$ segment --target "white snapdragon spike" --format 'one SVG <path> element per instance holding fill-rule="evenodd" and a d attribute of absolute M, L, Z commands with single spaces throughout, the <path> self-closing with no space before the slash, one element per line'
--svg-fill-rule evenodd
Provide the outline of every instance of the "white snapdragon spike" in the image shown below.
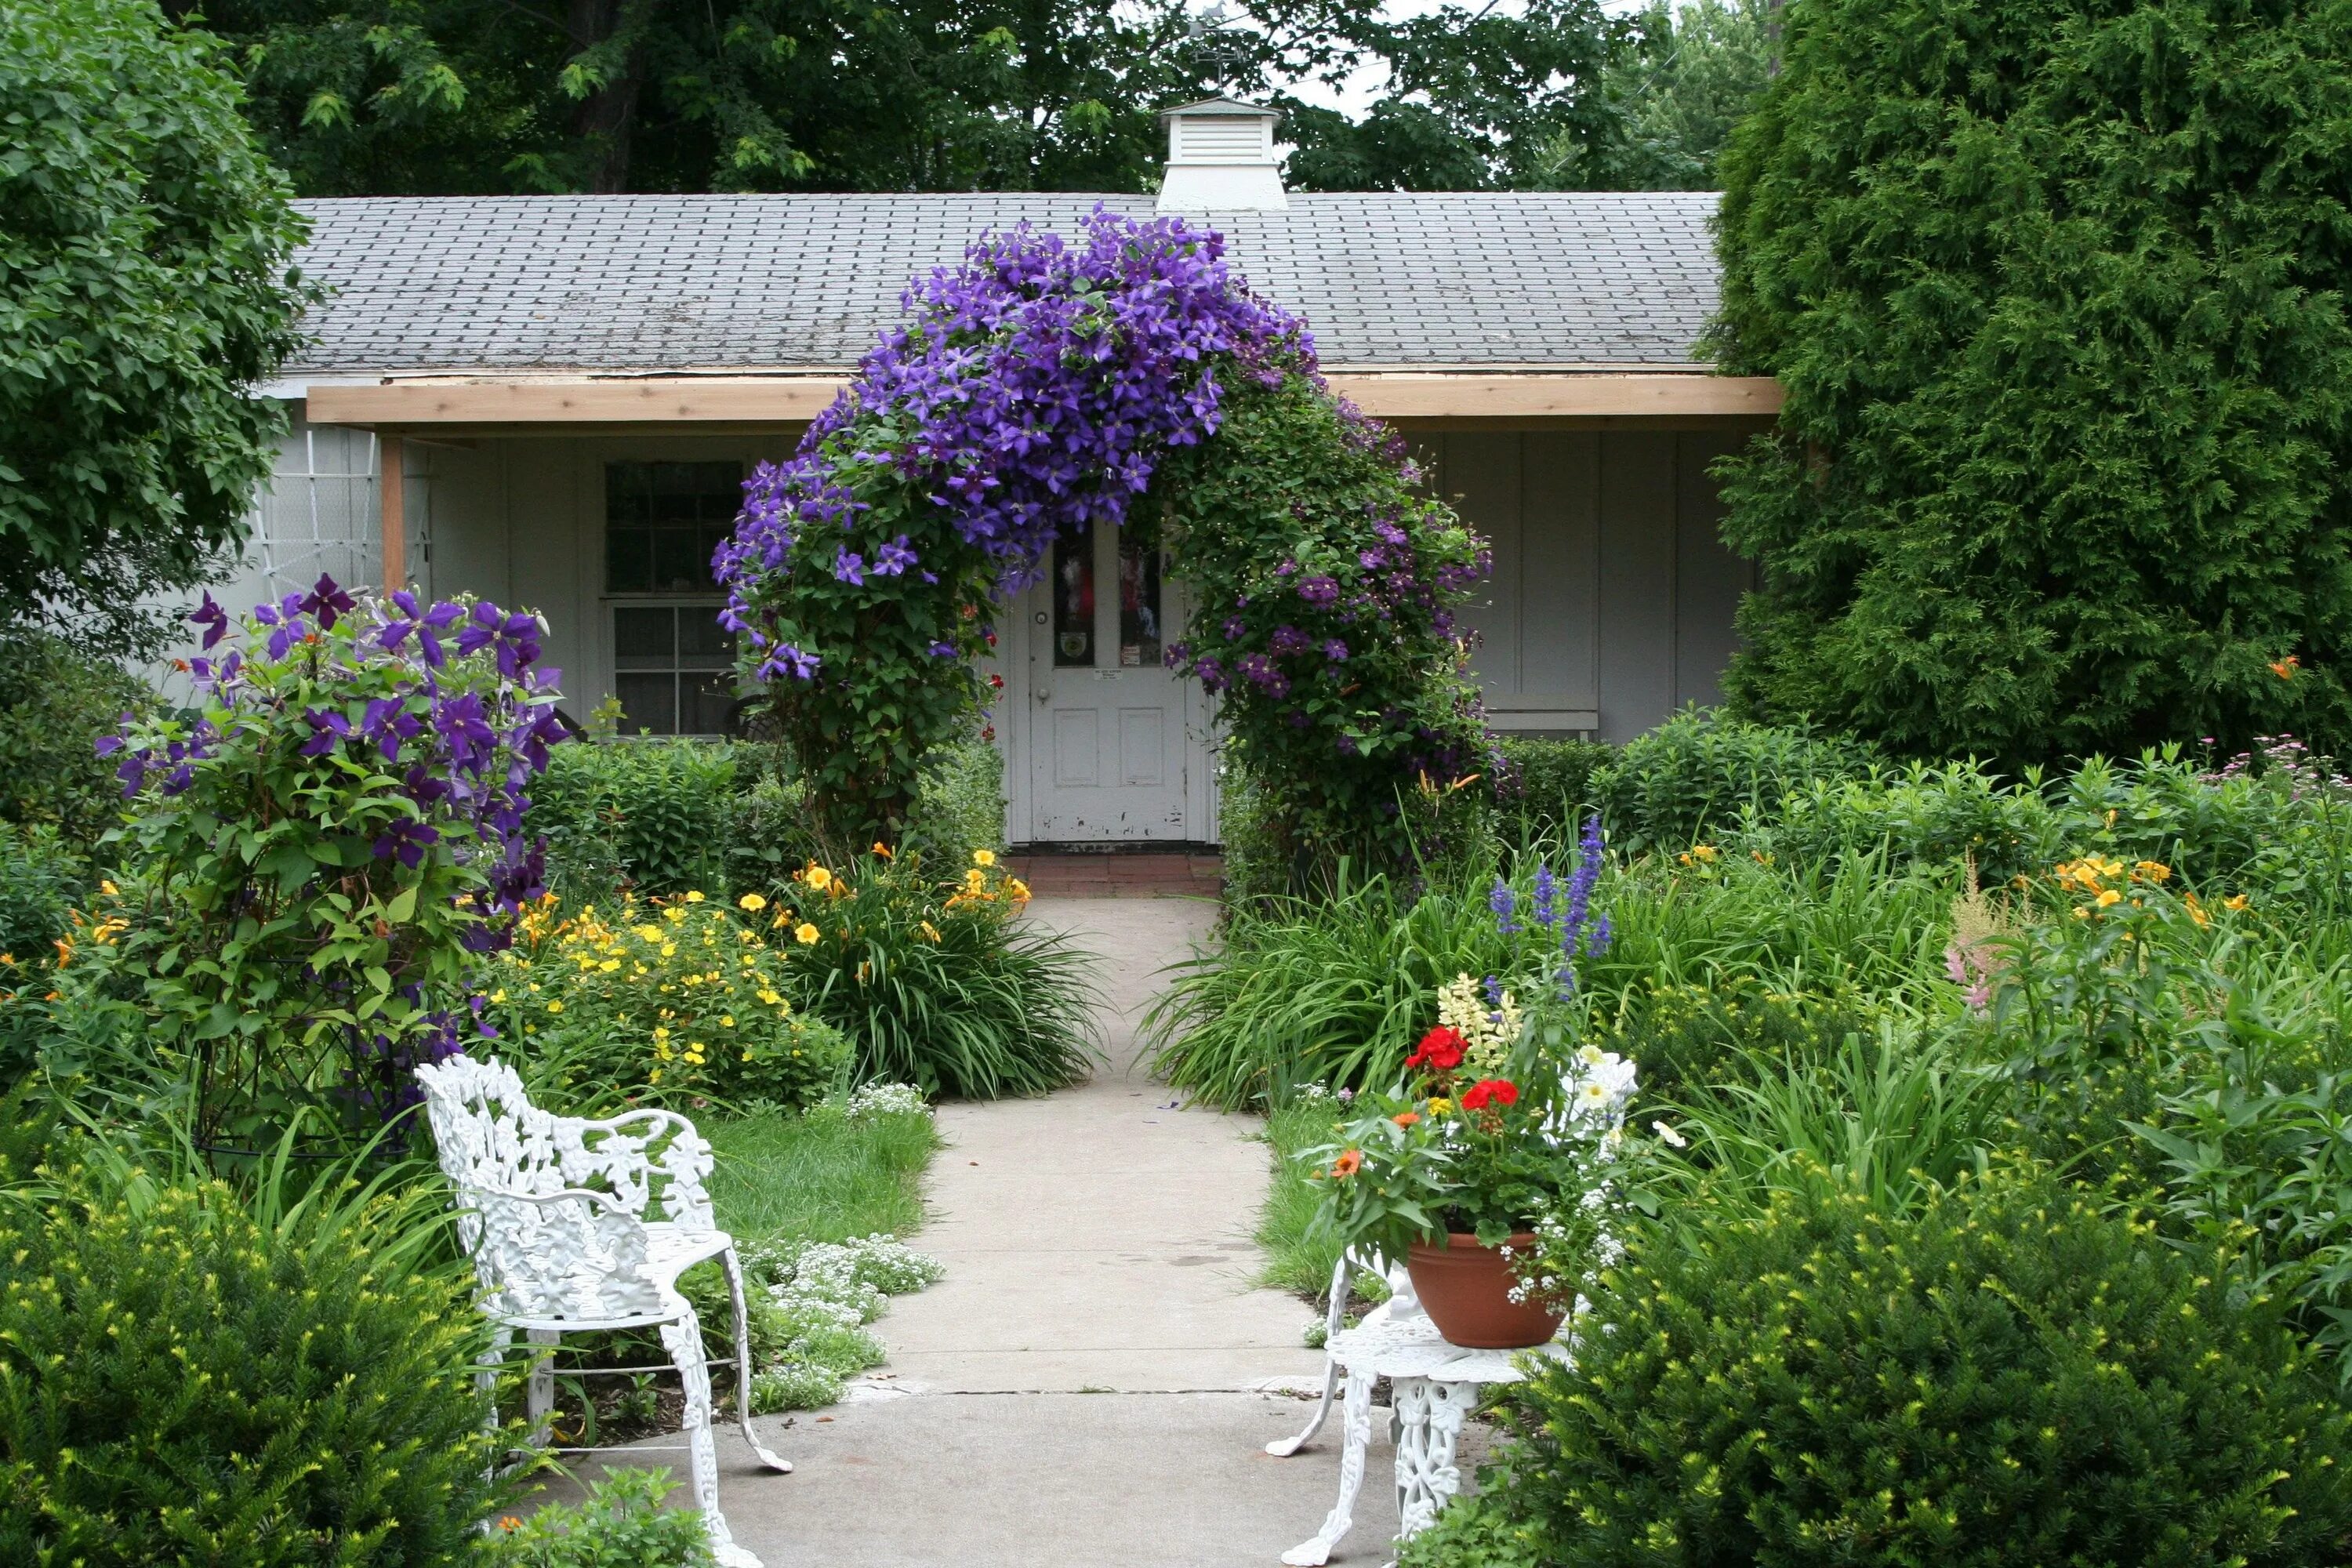
<path fill-rule="evenodd" d="M 1465 1042 L 1465 1064 L 1475 1077 L 1500 1077 L 1522 1031 L 1524 1017 L 1514 993 L 1504 991 L 1490 1004 L 1481 981 L 1461 973 L 1454 981 L 1437 988 L 1439 1023 L 1456 1031 Z"/>

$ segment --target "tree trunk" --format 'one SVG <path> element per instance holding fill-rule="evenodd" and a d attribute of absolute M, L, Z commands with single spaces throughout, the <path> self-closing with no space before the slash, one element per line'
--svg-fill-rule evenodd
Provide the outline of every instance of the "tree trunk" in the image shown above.
<path fill-rule="evenodd" d="M 626 190 L 635 114 L 642 82 L 642 53 L 632 45 L 619 71 L 604 87 L 580 102 L 573 114 L 573 132 L 581 149 L 589 193 L 615 194 Z M 620 24 L 625 0 L 570 0 L 568 19 L 571 35 L 583 49 L 592 47 L 611 38 Z"/>

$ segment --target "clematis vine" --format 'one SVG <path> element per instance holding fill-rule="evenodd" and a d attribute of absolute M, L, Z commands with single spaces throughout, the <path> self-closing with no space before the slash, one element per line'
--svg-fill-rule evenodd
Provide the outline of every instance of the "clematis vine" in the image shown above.
<path fill-rule="evenodd" d="M 122 974 L 142 988 L 156 1050 L 201 1064 L 200 1139 L 245 1143 L 309 1115 L 306 1126 L 362 1129 L 416 1103 L 408 1070 L 479 1037 L 466 987 L 467 954 L 505 945 L 521 908 L 542 894 L 543 847 L 522 832 L 528 787 L 568 731 L 557 713 L 557 672 L 539 668 L 543 627 L 537 616 L 477 602 L 354 595 L 324 576 L 309 590 L 258 607 L 242 627 L 243 647 L 192 661 L 194 714 L 142 720 L 98 744 L 117 763 L 129 807 L 114 899 Z M 209 596 L 190 618 L 212 647 L 239 634 Z"/>
<path fill-rule="evenodd" d="M 1440 501 L 1412 492 L 1402 444 L 1327 390 L 1305 324 L 1252 292 L 1227 263 L 1223 237 L 1171 217 L 1140 222 L 1098 208 L 1071 237 L 1022 226 L 987 237 L 906 290 L 904 322 L 887 331 L 790 459 L 754 469 L 732 537 L 714 557 L 746 684 L 765 705 L 810 785 L 817 825 L 844 852 L 897 839 L 927 750 L 983 719 L 995 693 L 972 668 L 992 647 L 984 606 L 1037 579 L 1054 544 L 1110 526 L 1167 531 L 1178 574 L 1212 586 L 1167 659 L 1218 696 L 1240 754 L 1263 757 L 1287 816 L 1333 847 L 1369 832 L 1393 862 L 1411 850 L 1399 797 L 1426 774 L 1451 791 L 1486 767 L 1488 745 L 1451 635 L 1454 607 L 1485 564 L 1484 547 Z M 1184 498 L 1213 489 L 1234 503 L 1192 515 Z M 1278 519 L 1261 533 L 1226 533 L 1237 519 Z"/>

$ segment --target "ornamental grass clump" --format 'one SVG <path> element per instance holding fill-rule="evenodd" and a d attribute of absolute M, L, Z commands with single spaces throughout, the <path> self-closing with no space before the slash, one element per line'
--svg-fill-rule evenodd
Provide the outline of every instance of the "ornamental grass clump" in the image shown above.
<path fill-rule="evenodd" d="M 796 1011 L 787 994 L 794 957 L 783 920 L 760 893 L 744 894 L 733 907 L 690 889 L 679 895 L 565 914 L 551 895 L 538 901 L 521 917 L 513 947 L 499 956 L 483 982 L 489 1011 L 510 1053 L 541 1083 L 590 1094 L 625 1088 L 649 1100 L 684 1105 L 709 1098 L 799 1108 L 814 1103 L 842 1083 L 849 1068 L 849 1046 L 831 1026 Z"/>
<path fill-rule="evenodd" d="M 189 620 L 204 629 L 202 656 L 189 661 L 190 711 L 132 721 L 98 748 L 117 759 L 130 822 L 111 836 L 121 861 L 120 893 L 102 904 L 91 960 L 109 963 L 114 997 L 143 1012 L 153 1051 L 194 1074 L 200 1144 L 259 1148 L 307 1109 L 360 1135 L 421 1100 L 409 1069 L 456 1051 L 478 1030 L 468 1005 L 468 959 L 506 944 L 521 905 L 540 893 L 543 851 L 522 829 L 526 787 L 562 737 L 554 672 L 540 668 L 541 622 L 479 601 L 423 604 L 407 592 L 358 601 L 323 575 L 312 589 L 259 607 L 236 629 L 208 596 Z"/>
<path fill-rule="evenodd" d="M 2313 1378 L 2310 1354 L 2281 1323 L 2276 1302 L 2237 1290 L 2208 1253 L 2164 1247 L 2146 1217 L 2030 1167 L 2005 1167 L 1930 1195 L 1915 1215 L 1884 1214 L 1861 1194 L 1826 1183 L 1773 1194 L 1761 1210 L 1695 1208 L 1586 1285 L 1590 1304 L 1572 1362 L 1533 1368 L 1490 1476 L 1479 1536 L 1554 1568 L 1620 1568 L 1623 1563 L 1950 1565 L 1954 1568 L 2167 1568 L 2231 1563 L 2263 1568 L 2340 1562 L 2352 1543 L 2352 1415 Z"/>
<path fill-rule="evenodd" d="M 1086 954 L 1056 931 L 1016 919 L 1030 899 L 1027 887 L 999 866 L 993 850 L 979 849 L 953 879 L 931 872 L 919 850 L 896 856 L 879 843 L 843 872 L 810 864 L 776 889 L 774 923 L 795 944 L 787 979 L 798 1006 L 840 1029 L 856 1050 L 856 1078 L 913 1084 L 926 1095 L 986 1098 L 1046 1092 L 1083 1079 L 1091 1068 L 1093 1031 Z"/>

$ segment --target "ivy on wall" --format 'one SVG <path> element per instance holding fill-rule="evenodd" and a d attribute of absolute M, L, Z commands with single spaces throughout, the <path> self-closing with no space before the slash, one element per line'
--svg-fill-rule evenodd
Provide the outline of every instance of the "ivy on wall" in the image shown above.
<path fill-rule="evenodd" d="M 748 682 L 760 689 L 810 788 L 823 832 L 845 847 L 895 839 L 905 823 L 924 752 L 967 727 L 992 695 L 972 663 L 996 643 L 988 606 L 1034 580 L 1053 541 L 1098 524 L 1162 528 L 1198 607 L 1168 659 L 1220 695 L 1234 749 L 1268 786 L 1276 813 L 1304 848 L 1396 857 L 1407 852 L 1412 814 L 1400 802 L 1427 774 L 1436 788 L 1483 772 L 1488 745 L 1453 630 L 1460 597 L 1484 566 L 1483 545 L 1445 506 L 1414 490 L 1417 476 L 1394 439 L 1323 386 L 1304 324 L 1249 293 L 1223 262 L 1222 239 L 1169 218 L 1141 224 L 1098 209 L 1075 241 L 1024 226 L 975 243 L 961 268 L 939 270 L 909 289 L 910 321 L 888 332 L 790 461 L 755 471 L 735 535 L 716 559 Z"/>

